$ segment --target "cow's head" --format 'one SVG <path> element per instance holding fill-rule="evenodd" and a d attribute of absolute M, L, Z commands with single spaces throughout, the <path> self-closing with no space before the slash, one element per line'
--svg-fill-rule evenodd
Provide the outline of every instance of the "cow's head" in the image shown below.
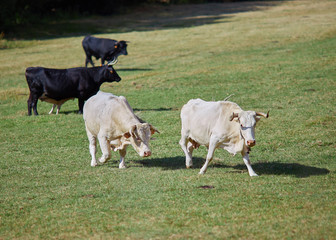
<path fill-rule="evenodd" d="M 127 48 L 127 42 L 122 40 L 118 42 L 117 43 L 115 46 L 116 51 L 118 55 L 116 57 L 120 55 L 128 55 Z"/>
<path fill-rule="evenodd" d="M 101 67 L 102 70 L 101 75 L 102 73 L 102 78 L 107 82 L 115 82 L 113 81 L 119 82 L 121 79 L 117 73 L 114 69 L 112 65 L 106 65 Z"/>
<path fill-rule="evenodd" d="M 118 41 L 120 42 L 116 42 L 113 49 L 110 50 L 105 58 L 108 61 L 114 61 L 121 55 L 128 55 L 127 48 L 127 42 L 125 41 Z"/>
<path fill-rule="evenodd" d="M 267 118 L 268 118 L 269 114 L 269 112 L 267 112 L 267 114 L 259 112 L 249 111 L 241 111 L 243 112 L 236 113 L 232 113 L 230 120 L 231 121 L 235 119 L 239 122 L 240 126 L 240 130 L 241 134 L 244 139 L 245 143 L 245 145 L 249 147 L 253 147 L 256 143 L 255 138 L 255 128 L 256 124 L 260 119 L 261 116 Z"/>
<path fill-rule="evenodd" d="M 142 157 L 147 157 L 151 155 L 151 151 L 149 147 L 149 142 L 151 135 L 152 135 L 156 132 L 158 132 L 153 126 L 148 123 L 139 123 L 135 125 L 130 129 L 130 130 L 123 135 L 126 138 L 131 142 L 131 144 L 138 154 Z"/>

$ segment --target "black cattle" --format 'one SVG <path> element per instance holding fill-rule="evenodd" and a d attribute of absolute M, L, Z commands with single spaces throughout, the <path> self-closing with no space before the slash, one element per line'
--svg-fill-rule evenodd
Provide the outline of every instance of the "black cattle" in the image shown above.
<path fill-rule="evenodd" d="M 100 38 L 96 38 L 91 36 L 87 36 L 82 40 L 82 45 L 86 55 L 85 66 L 87 67 L 88 63 L 91 63 L 93 67 L 95 65 L 94 64 L 91 57 L 93 56 L 97 59 L 101 58 L 101 63 L 103 66 L 105 61 L 112 61 L 117 60 L 118 56 L 123 55 L 127 55 L 127 45 L 126 41 L 118 41 L 110 39 Z"/>
<path fill-rule="evenodd" d="M 119 82 L 121 79 L 112 66 L 107 65 L 102 67 L 84 68 L 84 67 L 65 69 L 51 69 L 40 67 L 28 67 L 25 74 L 30 91 L 28 102 L 28 115 L 31 115 L 32 107 L 35 115 L 38 115 L 37 110 L 37 103 L 38 99 L 45 101 L 54 103 L 73 98 L 78 98 L 79 113 L 83 112 L 84 101 L 97 93 L 101 85 L 105 82 Z"/>

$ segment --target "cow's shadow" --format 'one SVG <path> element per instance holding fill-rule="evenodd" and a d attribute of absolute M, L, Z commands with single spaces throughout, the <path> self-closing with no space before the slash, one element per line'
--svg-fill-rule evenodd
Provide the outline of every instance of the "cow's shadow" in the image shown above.
<path fill-rule="evenodd" d="M 258 163 L 252 163 L 252 167 L 258 175 L 289 175 L 294 176 L 298 178 L 304 178 L 312 176 L 323 175 L 329 174 L 331 172 L 325 168 L 321 168 L 295 163 L 268 162 L 260 162 Z M 185 157 L 181 156 L 176 156 L 178 157 L 160 158 L 145 159 L 136 162 L 139 163 L 144 167 L 159 167 L 165 170 L 170 170 L 185 169 Z M 245 164 L 229 165 L 217 161 L 214 163 L 210 163 L 207 169 L 216 168 L 221 168 L 234 169 L 233 173 L 239 173 L 247 171 Z M 206 160 L 203 158 L 193 157 L 193 168 L 200 169 Z"/>
<path fill-rule="evenodd" d="M 292 163 L 270 162 L 259 162 L 261 163 L 256 163 L 252 164 L 252 166 L 256 173 L 260 175 L 292 175 L 298 178 L 304 178 L 312 176 L 323 175 L 329 174 L 330 172 L 329 170 L 325 168 L 321 168 L 310 166 L 305 165 L 297 163 Z M 247 168 L 244 164 L 239 164 L 233 167 L 236 169 L 242 170 Z"/>

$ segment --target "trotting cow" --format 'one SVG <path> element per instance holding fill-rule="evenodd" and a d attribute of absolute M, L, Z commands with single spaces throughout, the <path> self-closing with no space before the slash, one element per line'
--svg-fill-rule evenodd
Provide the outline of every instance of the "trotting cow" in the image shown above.
<path fill-rule="evenodd" d="M 247 167 L 250 176 L 257 176 L 250 164 L 249 155 L 250 148 L 256 144 L 254 131 L 257 121 L 259 121 L 261 116 L 268 118 L 268 114 L 251 111 L 244 111 L 235 103 L 228 101 L 209 102 L 199 99 L 193 99 L 184 105 L 181 111 L 181 119 L 182 123 L 181 138 L 179 142 L 186 156 L 186 168 L 192 167 L 192 155 L 193 149 L 197 148 L 201 145 L 207 146 L 208 150 L 205 163 L 198 174 L 204 174 L 213 157 L 216 148 L 222 148 L 234 155 L 238 153 L 242 154 L 244 162 Z"/>
<path fill-rule="evenodd" d="M 115 151 L 119 151 L 120 157 L 120 161 L 119 168 L 126 168 L 124 159 L 126 154 L 126 147 L 131 144 L 138 154 L 142 157 L 147 157 L 151 155 L 151 151 L 149 147 L 149 142 L 151 135 L 158 131 L 151 125 L 143 121 L 136 116 L 125 97 L 121 96 L 116 96 L 112 94 L 99 91 L 97 94 L 88 99 L 84 105 L 84 110 L 83 117 L 85 122 L 86 130 L 89 141 L 89 145 L 90 153 L 92 158 L 91 163 L 93 167 L 97 165 L 96 154 L 96 140 L 98 137 L 99 144 L 102 152 L 102 156 L 99 160 L 100 163 L 105 163 L 111 156 L 111 148 Z"/>
<path fill-rule="evenodd" d="M 28 102 L 28 115 L 31 115 L 32 107 L 35 115 L 38 115 L 37 106 L 38 99 L 56 104 L 61 103 L 72 98 L 78 98 L 79 113 L 83 113 L 83 105 L 86 100 L 98 92 L 101 85 L 105 82 L 111 82 L 115 81 L 119 82 L 121 79 L 112 66 L 108 65 L 102 67 L 86 68 L 82 67 L 78 68 L 62 69 L 52 69 L 40 67 L 30 67 L 26 69 L 26 78 L 30 91 Z"/>
<path fill-rule="evenodd" d="M 87 36 L 83 39 L 82 44 L 83 48 L 86 55 L 85 66 L 87 67 L 88 63 L 91 63 L 92 67 L 94 64 L 92 60 L 92 56 L 93 56 L 97 59 L 101 58 L 101 63 L 103 66 L 105 61 L 117 61 L 118 56 L 123 55 L 127 55 L 127 45 L 126 41 L 118 41 L 110 39 L 91 37 L 93 36 Z"/>

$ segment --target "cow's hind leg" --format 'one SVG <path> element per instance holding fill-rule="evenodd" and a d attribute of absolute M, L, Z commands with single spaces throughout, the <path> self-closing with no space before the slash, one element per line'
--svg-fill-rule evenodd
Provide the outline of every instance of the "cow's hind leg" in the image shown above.
<path fill-rule="evenodd" d="M 89 146 L 90 154 L 92 158 L 91 162 L 91 166 L 94 167 L 98 165 L 96 159 L 96 137 L 92 134 L 90 132 L 86 127 L 87 134 L 89 141 Z"/>
<path fill-rule="evenodd" d="M 210 141 L 207 155 L 205 164 L 204 164 L 199 173 L 200 174 L 204 174 L 206 172 L 208 165 L 212 160 L 214 152 L 217 146 L 217 141 L 213 139 L 210 139 Z"/>
<path fill-rule="evenodd" d="M 192 149 L 190 152 L 190 143 L 187 136 L 186 135 L 182 133 L 181 135 L 182 135 L 180 140 L 179 143 L 181 147 L 185 154 L 186 158 L 186 166 L 187 168 L 191 168 L 193 166 L 192 159 Z"/>
<path fill-rule="evenodd" d="M 28 109 L 28 116 L 31 116 L 32 114 L 32 95 L 31 92 L 27 101 Z"/>
<path fill-rule="evenodd" d="M 38 99 L 37 97 L 33 97 L 32 100 L 31 106 L 33 109 L 34 115 L 38 116 L 36 115 L 38 115 L 37 109 L 37 105 Z"/>
<path fill-rule="evenodd" d="M 36 94 L 34 94 L 30 93 L 27 103 L 28 105 L 28 115 L 30 116 L 33 108 L 34 115 L 38 115 L 37 108 L 38 95 Z"/>
<path fill-rule="evenodd" d="M 252 168 L 251 163 L 249 159 L 249 154 L 247 153 L 242 153 L 243 158 L 244 162 L 247 167 L 249 174 L 251 177 L 254 176 L 258 176 L 254 171 Z"/>
<path fill-rule="evenodd" d="M 89 62 L 94 68 L 94 64 L 92 60 L 92 56 L 90 54 L 86 54 L 85 66 L 86 68 Z"/>
<path fill-rule="evenodd" d="M 102 153 L 102 155 L 100 159 L 99 160 L 100 163 L 105 163 L 109 158 L 110 160 L 111 154 L 111 149 L 110 142 L 107 138 L 106 136 L 98 134 L 98 138 L 100 146 Z"/>

